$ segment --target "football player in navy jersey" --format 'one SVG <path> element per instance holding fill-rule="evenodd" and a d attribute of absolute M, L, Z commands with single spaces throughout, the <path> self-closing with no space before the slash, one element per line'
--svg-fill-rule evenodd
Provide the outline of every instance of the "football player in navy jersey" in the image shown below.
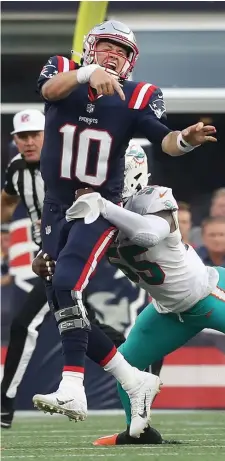
<path fill-rule="evenodd" d="M 86 287 L 98 264 L 115 237 L 116 228 L 101 216 L 87 227 L 82 219 L 66 222 L 65 213 L 75 199 L 75 194 L 78 189 L 90 187 L 115 204 L 120 202 L 124 179 L 124 153 L 130 139 L 138 132 L 154 143 L 160 144 L 164 152 L 173 156 L 181 155 L 192 150 L 198 145 L 206 141 L 217 141 L 214 137 L 215 128 L 198 123 L 180 132 L 169 130 L 165 125 L 165 107 L 161 90 L 151 83 L 127 81 L 138 57 L 138 50 L 133 32 L 125 25 L 117 21 L 107 21 L 91 29 L 84 41 L 81 67 L 62 56 L 51 57 L 43 68 L 38 81 L 38 88 L 46 103 L 45 112 L 46 118 L 44 142 L 41 159 L 41 169 L 46 188 L 46 192 L 42 220 L 42 235 L 43 251 L 57 261 L 52 283 L 47 284 L 47 295 L 58 325 L 62 340 L 64 359 L 63 377 L 57 392 L 36 398 L 36 404 L 46 411 L 56 411 L 67 414 L 76 419 L 85 419 L 87 412 L 86 398 L 83 385 L 84 363 L 88 340 L 88 333 L 90 326 L 82 301 L 82 291 Z M 125 379 L 131 402 L 138 412 L 145 415 L 146 397 L 150 386 L 153 393 L 158 391 L 158 384 L 146 376 L 127 373 Z M 118 356 L 109 359 L 108 368 L 118 368 L 118 374 L 126 369 L 117 365 L 122 358 Z"/>

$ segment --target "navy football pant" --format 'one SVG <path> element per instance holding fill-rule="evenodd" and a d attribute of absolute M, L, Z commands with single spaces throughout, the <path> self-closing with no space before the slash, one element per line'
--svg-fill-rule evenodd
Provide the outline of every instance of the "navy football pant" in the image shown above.
<path fill-rule="evenodd" d="M 89 225 L 84 224 L 83 218 L 69 223 L 64 218 L 65 212 L 65 208 L 55 204 L 49 204 L 48 202 L 44 204 L 42 220 L 42 248 L 43 252 L 48 253 L 57 262 L 54 275 L 52 281 L 60 308 L 64 307 L 63 292 L 73 290 L 82 292 L 87 285 L 96 268 L 98 263 L 106 252 L 108 247 L 113 241 L 116 230 L 108 221 L 101 217 L 93 223 Z"/>
<path fill-rule="evenodd" d="M 55 273 L 52 279 L 52 286 L 48 285 L 47 294 L 48 299 L 51 309 L 55 311 L 74 306 L 79 306 L 83 320 L 87 321 L 85 314 L 80 301 L 84 289 L 87 285 L 96 268 L 98 263 L 104 255 L 115 237 L 116 229 L 110 225 L 111 224 L 100 216 L 97 221 L 89 225 L 84 224 L 83 218 L 69 223 L 65 219 L 65 208 L 57 204 L 45 201 L 42 218 L 42 250 L 57 261 L 55 269 Z M 77 328 L 61 331 L 62 345 L 65 365 L 63 371 L 78 371 L 83 372 L 86 352 L 88 343 L 88 330 L 91 326 L 86 323 L 85 328 Z"/>

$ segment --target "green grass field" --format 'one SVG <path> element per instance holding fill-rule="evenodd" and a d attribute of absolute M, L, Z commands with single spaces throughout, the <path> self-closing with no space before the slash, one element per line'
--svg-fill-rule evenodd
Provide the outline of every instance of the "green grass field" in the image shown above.
<path fill-rule="evenodd" d="M 54 461 L 77 460 L 82 461 L 87 459 L 98 461 L 102 458 L 106 461 L 114 460 L 118 461 L 126 459 L 130 461 L 135 461 L 139 459 L 167 461 L 174 459 L 184 461 L 213 461 L 225 461 L 225 412 L 167 413 L 153 414 L 153 426 L 160 430 L 164 438 L 180 440 L 181 445 L 106 447 L 93 447 L 92 442 L 98 437 L 116 432 L 124 428 L 122 416 L 91 416 L 84 422 L 80 423 L 70 422 L 64 417 L 45 416 L 31 417 L 16 417 L 12 430 L 2 430 L 2 460 L 16 461 L 23 460 Z"/>

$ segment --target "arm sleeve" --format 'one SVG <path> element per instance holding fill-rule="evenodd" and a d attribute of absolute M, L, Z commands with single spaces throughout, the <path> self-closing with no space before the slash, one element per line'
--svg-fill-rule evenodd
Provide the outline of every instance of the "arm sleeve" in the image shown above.
<path fill-rule="evenodd" d="M 151 142 L 161 144 L 162 140 L 168 133 L 172 131 L 166 126 L 167 120 L 165 103 L 163 99 L 163 95 L 161 89 L 153 87 L 155 88 L 153 92 L 149 97 L 144 107 L 138 110 L 137 125 L 137 130 L 143 135 Z"/>
<path fill-rule="evenodd" d="M 104 200 L 104 212 L 102 213 L 105 218 L 113 224 L 134 244 L 148 248 L 152 247 L 156 245 L 162 240 L 166 238 L 170 233 L 170 227 L 168 222 L 164 219 L 158 216 L 152 215 L 146 215 L 142 216 L 129 210 L 127 210 L 116 205 L 109 201 Z"/>
<path fill-rule="evenodd" d="M 37 82 L 37 89 L 39 94 L 41 94 L 41 89 L 44 83 L 53 77 L 57 74 L 61 72 L 66 72 L 72 70 L 78 69 L 80 66 L 76 63 L 74 61 L 62 56 L 54 56 L 49 58 L 47 62 L 42 69 Z"/>
<path fill-rule="evenodd" d="M 14 162 L 11 162 L 8 166 L 6 170 L 5 175 L 4 190 L 7 194 L 17 196 L 18 194 L 14 187 L 13 178 L 14 174 L 16 174 L 16 170 L 14 167 Z"/>

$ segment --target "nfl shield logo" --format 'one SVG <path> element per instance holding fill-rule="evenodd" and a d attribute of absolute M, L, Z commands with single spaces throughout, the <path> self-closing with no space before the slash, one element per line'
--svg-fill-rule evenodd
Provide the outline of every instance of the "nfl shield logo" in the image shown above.
<path fill-rule="evenodd" d="M 86 109 L 88 113 L 93 113 L 93 112 L 95 108 L 96 107 L 92 104 L 87 104 L 87 105 Z"/>
<path fill-rule="evenodd" d="M 22 123 L 29 122 L 30 118 L 29 114 L 23 114 L 21 117 L 21 121 Z"/>
<path fill-rule="evenodd" d="M 51 232 L 51 227 L 52 226 L 48 225 L 45 227 L 45 231 L 46 235 L 49 235 Z"/>

